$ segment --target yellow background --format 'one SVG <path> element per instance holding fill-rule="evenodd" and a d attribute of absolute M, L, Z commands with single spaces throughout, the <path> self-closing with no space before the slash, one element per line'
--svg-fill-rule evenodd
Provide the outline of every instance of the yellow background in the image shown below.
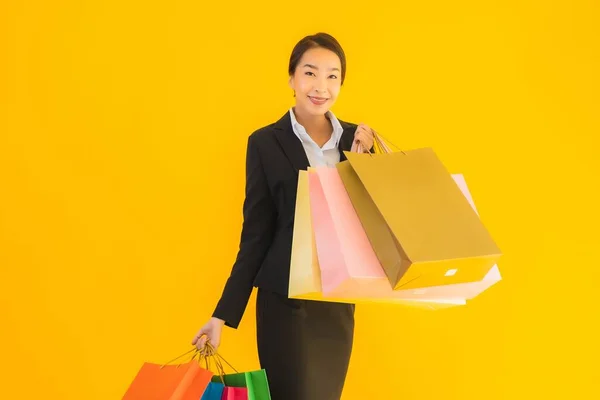
<path fill-rule="evenodd" d="M 387 1 L 237 2 L 167 1 L 2 1 L 0 14 L 0 399 L 119 399 L 144 360 L 162 362 L 187 350 L 192 337 L 211 313 L 236 255 L 240 231 L 246 138 L 255 129 L 278 119 L 294 101 L 287 83 L 287 61 L 293 45 L 304 35 L 323 30 L 339 38 L 348 55 L 348 78 L 334 111 L 342 119 L 369 124 L 402 148 L 433 146 L 451 171 L 464 173 L 482 218 L 505 254 L 500 265 L 505 280 L 466 307 L 432 312 L 392 306 L 359 306 L 356 339 L 344 399 L 588 399 L 600 397 L 598 270 L 598 135 L 600 131 L 600 14 L 598 1 L 436 1 L 392 3 Z M 239 369 L 257 368 L 253 296 L 239 331 L 225 330 L 222 351 Z"/>

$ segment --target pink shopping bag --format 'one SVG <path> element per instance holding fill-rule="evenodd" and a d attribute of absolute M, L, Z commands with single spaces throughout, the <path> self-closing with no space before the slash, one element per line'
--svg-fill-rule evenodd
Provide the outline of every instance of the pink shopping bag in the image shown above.
<path fill-rule="evenodd" d="M 248 400 L 248 390 L 247 388 L 235 387 L 227 387 L 227 385 L 224 389 L 221 400 Z"/>
<path fill-rule="evenodd" d="M 325 296 L 332 294 L 347 295 L 348 292 L 366 290 L 370 288 L 375 289 L 381 285 L 381 289 L 386 287 L 387 278 L 376 255 L 371 246 L 367 236 L 355 211 L 338 172 L 336 168 L 322 167 L 314 168 L 316 173 L 309 173 L 309 185 L 312 216 L 318 259 L 321 271 L 321 279 L 322 291 Z"/>

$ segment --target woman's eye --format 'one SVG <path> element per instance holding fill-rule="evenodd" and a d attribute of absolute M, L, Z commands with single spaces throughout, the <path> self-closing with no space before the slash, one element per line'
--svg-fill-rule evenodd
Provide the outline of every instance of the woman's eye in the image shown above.
<path fill-rule="evenodd" d="M 308 75 L 312 75 L 310 74 L 314 75 L 314 73 L 310 71 L 308 71 L 304 74 Z"/>
<path fill-rule="evenodd" d="M 337 76 L 335 75 L 330 75 L 330 78 L 337 79 Z"/>

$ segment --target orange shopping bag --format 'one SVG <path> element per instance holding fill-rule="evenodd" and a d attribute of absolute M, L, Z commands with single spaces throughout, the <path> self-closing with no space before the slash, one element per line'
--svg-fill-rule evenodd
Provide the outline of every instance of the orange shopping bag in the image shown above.
<path fill-rule="evenodd" d="M 194 359 L 198 353 L 196 349 L 193 349 L 183 355 L 196 352 L 189 362 L 176 365 L 168 365 L 170 362 L 164 365 L 145 362 L 140 369 L 129 387 L 122 400 L 199 400 L 214 375 L 208 370 L 200 367 L 199 361 Z"/>

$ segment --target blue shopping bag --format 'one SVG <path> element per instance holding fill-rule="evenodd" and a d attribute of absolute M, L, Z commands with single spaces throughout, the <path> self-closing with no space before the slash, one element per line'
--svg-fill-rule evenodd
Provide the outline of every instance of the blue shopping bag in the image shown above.
<path fill-rule="evenodd" d="M 223 383 L 217 382 L 210 382 L 205 391 L 200 399 L 201 400 L 221 400 L 222 398 L 223 392 L 225 387 Z"/>

